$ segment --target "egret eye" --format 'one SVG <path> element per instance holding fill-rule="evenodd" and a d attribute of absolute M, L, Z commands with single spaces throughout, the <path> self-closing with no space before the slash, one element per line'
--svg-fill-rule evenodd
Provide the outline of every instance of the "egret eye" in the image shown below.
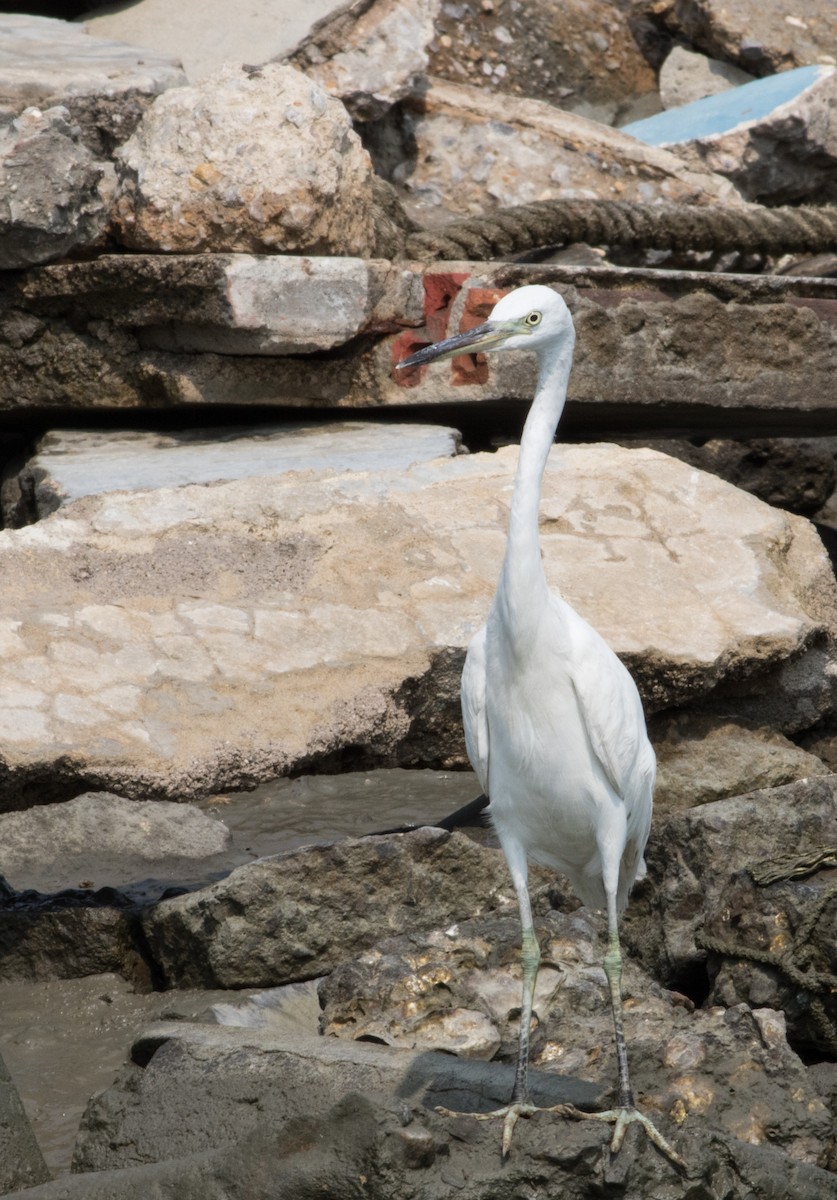
<path fill-rule="evenodd" d="M 527 315 L 525 319 L 526 326 L 535 327 L 541 323 L 542 315 L 540 311 L 534 310 Z"/>

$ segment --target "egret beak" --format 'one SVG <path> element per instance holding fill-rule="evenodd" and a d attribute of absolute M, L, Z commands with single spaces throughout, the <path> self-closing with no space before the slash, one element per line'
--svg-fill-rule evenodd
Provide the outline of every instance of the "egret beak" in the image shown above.
<path fill-rule="evenodd" d="M 460 334 L 424 348 L 397 364 L 397 369 L 416 367 L 430 362 L 454 357 L 460 354 L 495 349 L 511 336 L 522 331 L 518 322 L 488 320 L 483 324 Z"/>

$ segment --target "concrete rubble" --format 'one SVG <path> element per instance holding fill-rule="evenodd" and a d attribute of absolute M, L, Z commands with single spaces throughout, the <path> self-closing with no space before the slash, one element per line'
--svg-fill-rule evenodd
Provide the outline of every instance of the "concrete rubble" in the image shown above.
<path fill-rule="evenodd" d="M 470 85 L 431 80 L 428 87 L 411 103 L 406 118 L 405 144 L 412 150 L 405 162 L 394 167 L 393 179 L 404 192 L 410 215 L 426 224 L 438 224 L 453 217 L 486 213 L 497 207 L 553 198 L 606 198 L 678 201 L 684 203 L 736 202 L 737 194 L 723 179 L 699 167 L 691 169 L 673 154 L 630 139 L 622 132 L 537 100 L 490 93 Z"/>
<path fill-rule="evenodd" d="M 688 50 L 676 44 L 660 67 L 659 76 L 660 99 L 664 109 L 676 108 L 711 95 L 751 82 L 754 77 L 730 63 Z"/>
<path fill-rule="evenodd" d="M 652 146 L 669 150 L 696 167 L 728 178 L 748 201 L 769 204 L 789 204 L 814 195 L 822 203 L 834 198 L 837 161 L 837 134 L 834 130 L 832 115 L 837 99 L 837 68 L 829 65 L 812 65 L 748 83 L 624 127 L 625 132 Z"/>
<path fill-rule="evenodd" d="M 102 187 L 104 170 L 83 143 L 66 107 L 51 107 L 43 111 L 35 107 L 27 107 L 8 125 L 0 128 L 0 269 L 8 270 L 53 259 L 80 247 L 88 247 L 101 239 L 107 224 L 107 209 Z"/>
<path fill-rule="evenodd" d="M 46 109 L 58 106 L 66 107 L 82 141 L 97 159 L 105 159 L 115 147 L 132 134 L 145 109 L 164 90 L 187 83 L 178 58 L 114 40 L 90 36 L 83 28 L 61 20 L 18 13 L 0 13 L 0 107 L 19 114 L 26 106 Z"/>
<path fill-rule="evenodd" d="M 353 130 L 345 109 L 302 73 L 278 64 L 251 70 L 238 66 L 226 67 L 200 84 L 165 92 L 146 113 L 134 134 L 117 152 L 117 191 L 114 207 L 115 236 L 130 249 L 175 252 L 279 252 L 374 256 L 389 250 L 384 219 L 375 202 L 370 160 Z"/>
<path fill-rule="evenodd" d="M 387 1200 L 584 1200 L 607 1193 L 628 1200 L 837 1200 L 837 1019 L 833 923 L 837 836 L 837 457 L 835 453 L 837 286 L 820 206 L 834 198 L 837 23 L 829 0 L 793 6 L 765 0 L 313 0 L 309 5 L 143 0 L 81 13 L 79 22 L 0 14 L 0 1054 L 0 1194 L 35 1200 L 309 1200 L 312 1195 Z M 467 1116 L 508 1102 L 520 1016 L 520 928 L 512 881 L 465 756 L 458 691 L 466 643 L 486 617 L 503 551 L 520 428 L 536 376 L 527 356 L 467 356 L 405 373 L 394 369 L 410 352 L 484 321 L 500 296 L 530 282 L 564 295 L 579 336 L 566 413 L 545 473 L 539 524 L 546 575 L 626 662 L 640 689 L 659 766 L 648 862 L 622 924 L 626 1029 L 637 1100 L 687 1161 L 683 1173 L 634 1130 L 616 1155 L 601 1124 L 543 1112 L 521 1122 L 502 1165 L 498 1123 Z M 535 1101 L 603 1110 L 613 1102 L 615 1067 L 601 916 L 580 907 L 566 879 L 533 867 L 529 879 L 542 958 L 531 1039 Z M 588 217 L 573 245 L 518 246 L 500 209 L 547 199 Z M 464 217 L 501 228 L 493 261 L 432 261 L 434 227 Z M 792 246 L 769 230 L 807 227 Z M 751 201 L 800 207 L 769 215 Z"/>
<path fill-rule="evenodd" d="M 639 8 L 665 27 L 669 33 L 690 43 L 703 52 L 733 63 L 760 77 L 815 63 L 836 64 L 837 16 L 829 0 L 809 0 L 803 5 L 789 7 L 783 0 L 761 0 L 756 4 L 741 0 L 641 0 Z"/>
<path fill-rule="evenodd" d="M 56 800 L 79 782 L 121 792 L 184 799 L 286 773 L 350 745 L 363 747 L 367 762 L 385 765 L 463 761 L 458 709 L 458 673 L 466 642 L 485 615 L 502 555 L 505 504 L 517 454 L 511 450 L 438 459 L 403 469 L 294 474 L 81 498 L 33 526 L 1 533 L 3 627 L 1 803 L 15 808 L 35 783 Z M 592 446 L 557 450 L 546 476 L 542 506 L 543 544 L 548 575 L 619 651 L 635 673 L 650 711 L 700 702 L 788 733 L 812 727 L 834 707 L 832 678 L 826 671 L 837 626 L 837 590 L 825 552 L 809 524 L 654 451 Z M 630 561 L 612 551 L 613 537 L 633 545 Z M 352 563 L 375 559 L 379 570 L 358 575 Z M 422 720 L 428 694 L 436 696 L 432 722 Z M 620 495 L 620 511 L 611 512 L 611 495 Z M 377 548 L 382 537 L 389 551 L 382 561 Z"/>

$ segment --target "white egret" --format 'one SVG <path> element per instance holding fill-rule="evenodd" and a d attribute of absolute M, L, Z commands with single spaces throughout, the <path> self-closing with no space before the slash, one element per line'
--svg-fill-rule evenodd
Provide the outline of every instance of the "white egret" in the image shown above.
<path fill-rule="evenodd" d="M 523 431 L 511 504 L 505 555 L 487 621 L 468 645 L 461 691 L 466 746 L 471 762 L 490 803 L 488 811 L 508 863 L 519 906 L 522 928 L 522 998 L 517 1068 L 510 1105 L 480 1118 L 503 1117 L 503 1155 L 508 1154 L 516 1121 L 539 1110 L 530 1101 L 527 1078 L 533 995 L 540 958 L 528 891 L 528 858 L 566 874 L 583 903 L 607 911 L 608 944 L 604 962 L 613 1013 L 618 1071 L 618 1106 L 604 1113 L 583 1113 L 565 1104 L 548 1111 L 614 1123 L 611 1151 L 618 1152 L 629 1124 L 640 1123 L 654 1143 L 679 1166 L 685 1164 L 648 1118 L 636 1110 L 630 1084 L 622 1015 L 619 919 L 640 868 L 651 822 L 655 756 L 648 739 L 639 695 L 631 675 L 603 639 L 562 597 L 549 591 L 540 555 L 538 517 L 542 478 L 565 401 L 576 336 L 571 316 L 561 296 L 546 286 L 525 286 L 502 297 L 483 325 L 419 351 L 398 365 L 403 369 L 479 350 L 532 350 L 540 361 L 537 389 Z"/>

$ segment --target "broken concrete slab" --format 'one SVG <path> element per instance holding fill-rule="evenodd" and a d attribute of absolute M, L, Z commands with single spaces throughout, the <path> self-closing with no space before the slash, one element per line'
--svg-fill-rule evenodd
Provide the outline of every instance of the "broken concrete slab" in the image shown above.
<path fill-rule="evenodd" d="M 191 82 L 197 82 L 227 64 L 261 64 L 288 54 L 307 34 L 314 23 L 344 4 L 344 0 L 308 0 L 304 5 L 287 4 L 277 8 L 265 6 L 262 0 L 243 0 L 233 8 L 223 0 L 181 0 L 175 7 L 166 0 L 140 0 L 127 7 L 110 5 L 90 11 L 82 18 L 85 28 L 96 37 L 111 38 L 163 54 L 175 54 L 182 63 Z"/>
<path fill-rule="evenodd" d="M 837 280 L 536 264 L 476 263 L 343 265 L 343 259 L 271 258 L 252 270 L 273 305 L 250 302 L 231 308 L 226 292 L 231 278 L 248 278 L 250 260 L 229 256 L 150 256 L 134 255 L 39 268 L 5 280 L 0 297 L 0 410 L 13 411 L 42 407 L 85 409 L 220 404 L 346 407 L 530 402 L 537 369 L 527 356 L 500 355 L 475 364 L 465 357 L 424 372 L 395 373 L 393 365 L 421 346 L 486 318 L 495 300 L 512 287 L 535 282 L 557 287 L 574 313 L 578 338 L 566 420 L 595 440 L 612 412 L 621 414 L 620 432 L 662 425 L 667 431 L 748 427 L 754 411 L 765 433 L 831 432 L 837 397 L 833 367 L 837 344 Z M 316 338 L 317 305 L 333 313 L 330 335 L 351 340 L 315 355 L 173 352 L 145 348 L 144 341 L 168 327 L 194 345 L 208 326 L 219 343 L 230 348 L 308 345 Z M 343 313 L 328 309 L 329 291 L 353 301 Z M 285 295 L 293 295 L 303 314 L 298 328 Z M 400 328 L 403 332 L 390 340 L 380 334 Z"/>
<path fill-rule="evenodd" d="M 304 423 L 248 427 L 227 427 L 171 432 L 97 430 L 56 430 L 44 435 L 34 453 L 13 479 L 0 485 L 0 514 L 9 528 L 44 518 L 62 505 L 87 495 L 205 483 L 267 475 L 276 476 L 289 471 L 359 471 L 406 468 L 418 462 L 457 455 L 461 446 L 458 431 L 442 426 L 358 421 L 354 422 Z M 2 498 L 12 482 L 14 495 L 26 496 L 23 521 L 19 504 L 8 512 Z"/>
<path fill-rule="evenodd" d="M 41 314 L 60 313 L 71 303 L 80 302 L 87 319 L 137 331 L 142 347 L 195 354 L 283 356 L 318 352 L 341 347 L 364 334 L 391 332 L 408 320 L 420 318 L 422 297 L 421 280 L 407 265 L 371 259 L 285 255 L 214 254 L 210 255 L 132 256 L 104 255 L 92 262 L 62 264 L 23 282 L 22 290 Z"/>
<path fill-rule="evenodd" d="M 0 532 L 2 806 L 16 808 L 97 788 L 139 798 L 189 799 L 318 765 L 338 766 L 349 753 L 354 765 L 429 766 L 463 762 L 458 683 L 465 644 L 485 618 L 501 562 L 516 448 L 433 461 L 403 469 L 299 474 L 84 497 L 28 528 Z M 701 702 L 785 732 L 809 728 L 834 708 L 833 646 L 837 624 L 837 584 L 813 526 L 664 455 L 603 446 L 556 448 L 546 472 L 541 513 L 546 573 L 632 668 L 651 711 Z M 614 539 L 631 546 L 630 554 L 613 552 Z"/>
<path fill-rule="evenodd" d="M 704 168 L 689 166 L 666 149 L 653 147 L 620 131 L 543 103 L 434 79 L 423 93 L 410 101 L 406 114 L 406 156 L 392 174 L 409 214 L 420 223 L 433 226 L 456 217 L 490 214 L 495 208 L 553 198 L 578 199 L 670 200 L 685 203 L 738 202 L 738 193 L 728 181 Z"/>
<path fill-rule="evenodd" d="M 527 96 L 610 125 L 617 118 L 628 120 L 625 110 L 654 103 L 656 87 L 655 73 L 642 54 L 633 35 L 628 13 L 608 0 L 563 0 L 559 8 L 549 0 L 532 0 L 524 5 L 484 3 L 479 0 L 460 0 L 455 4 L 445 4 L 436 22 L 436 35 L 430 47 L 430 74 L 458 84 L 467 83 L 502 96 Z M 644 116 L 660 106 L 646 108 Z"/>
<path fill-rule="evenodd" d="M 179 61 L 168 53 L 161 53 L 89 35 L 82 27 L 60 20 L 20 13 L 0 13 L 0 104 L 19 113 L 29 105 L 43 109 L 60 105 L 68 108 L 73 122 L 79 126 L 83 143 L 99 158 L 105 158 L 133 132 L 145 109 L 158 94 L 170 87 L 180 86 L 187 81 Z"/>
<path fill-rule="evenodd" d="M 623 131 L 651 146 L 670 150 L 698 167 L 728 178 L 749 201 L 782 205 L 813 197 L 819 204 L 837 196 L 837 186 L 834 182 L 837 163 L 837 134 L 834 130 L 832 114 L 837 100 L 837 67 L 816 64 L 755 81 L 625 126 Z"/>

